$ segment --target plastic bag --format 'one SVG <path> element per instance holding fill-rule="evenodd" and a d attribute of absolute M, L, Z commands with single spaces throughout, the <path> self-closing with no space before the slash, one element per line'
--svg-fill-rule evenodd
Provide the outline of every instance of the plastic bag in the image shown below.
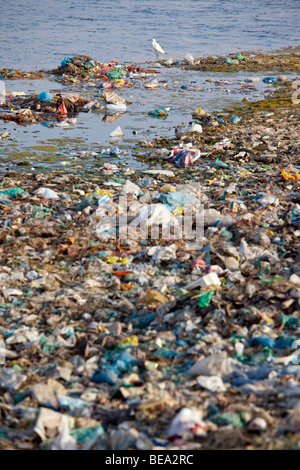
<path fill-rule="evenodd" d="M 59 107 L 59 112 L 62 114 L 67 114 L 68 112 L 64 103 L 62 102 L 60 106 Z"/>
<path fill-rule="evenodd" d="M 54 98 L 55 97 L 48 92 L 42 92 L 38 95 L 37 99 L 47 103 L 50 103 Z"/>
<path fill-rule="evenodd" d="M 42 197 L 48 199 L 60 199 L 60 198 L 56 192 L 48 188 L 42 187 L 43 188 L 39 188 L 35 193 L 37 196 Z"/>
<path fill-rule="evenodd" d="M 201 411 L 195 408 L 183 408 L 176 416 L 173 420 L 169 429 L 168 434 L 169 438 L 180 437 L 187 433 L 191 433 L 197 436 L 206 436 L 206 424 L 202 420 L 202 415 Z"/>
<path fill-rule="evenodd" d="M 188 62 L 189 64 L 193 64 L 194 62 L 194 57 L 188 52 L 184 58 L 184 60 Z"/>
<path fill-rule="evenodd" d="M 157 80 L 158 79 L 155 79 L 150 82 L 146 84 L 145 85 L 146 88 L 155 88 L 159 86 L 159 84 Z"/>
<path fill-rule="evenodd" d="M 199 150 L 182 150 L 177 148 L 173 148 L 170 155 L 168 159 L 169 162 L 173 163 L 176 167 L 180 167 L 184 168 L 189 167 L 197 160 L 198 160 L 201 154 Z"/>
<path fill-rule="evenodd" d="M 63 428 L 71 429 L 74 425 L 74 419 L 67 415 L 62 414 L 46 408 L 40 408 L 37 420 L 35 425 L 34 430 L 40 437 L 43 441 L 50 437 L 53 437 L 53 434 L 56 435 L 62 432 Z"/>
<path fill-rule="evenodd" d="M 236 115 L 234 115 L 230 118 L 229 122 L 236 124 L 240 122 L 242 119 L 243 118 Z"/>
<path fill-rule="evenodd" d="M 159 197 L 160 201 L 171 206 L 179 207 L 186 206 L 191 206 L 200 204 L 200 200 L 192 194 L 191 193 L 179 192 L 175 191 L 177 192 L 171 192 L 167 194 L 162 193 Z"/>
<path fill-rule="evenodd" d="M 14 188 L 9 189 L 1 191 L 0 190 L 0 195 L 4 195 L 10 197 L 14 197 L 18 194 L 20 194 L 24 193 L 24 190 L 21 188 L 16 187 Z"/>
<path fill-rule="evenodd" d="M 263 80 L 263 82 L 268 84 L 272 83 L 276 83 L 277 81 L 277 77 L 273 77 L 275 76 L 271 77 L 267 77 L 263 78 L 262 82 Z"/>
<path fill-rule="evenodd" d="M 210 291 L 200 296 L 198 300 L 198 305 L 200 308 L 207 307 L 208 307 L 211 301 L 211 300 L 215 293 L 215 291 Z"/>
<path fill-rule="evenodd" d="M 110 137 L 120 137 L 124 136 L 124 132 L 122 130 L 120 126 L 118 126 L 115 130 L 110 133 Z"/>
<path fill-rule="evenodd" d="M 122 70 L 111 70 L 113 71 L 108 71 L 104 74 L 109 78 L 114 80 L 116 79 L 120 79 L 124 76 L 125 72 Z"/>
<path fill-rule="evenodd" d="M 161 204 L 152 204 L 146 205 L 139 211 L 138 223 L 139 222 L 141 226 L 145 224 L 145 225 L 150 226 L 157 224 L 172 224 L 176 226 L 178 225 L 178 221 L 175 216 L 171 213 L 165 205 Z"/>
<path fill-rule="evenodd" d="M 119 112 L 125 112 L 127 109 L 126 104 L 126 100 L 120 97 L 115 93 L 114 92 L 104 91 L 103 93 L 103 97 L 106 102 L 106 109 L 110 111 Z"/>
<path fill-rule="evenodd" d="M 152 111 L 149 111 L 148 114 L 152 116 L 161 118 L 166 119 L 169 114 L 170 110 L 170 108 L 160 108 Z"/>
<path fill-rule="evenodd" d="M 141 192 L 141 190 L 139 186 L 138 186 L 134 183 L 129 180 L 127 180 L 125 184 L 123 186 L 121 192 L 126 194 L 130 194 L 139 195 Z"/>
<path fill-rule="evenodd" d="M 147 254 L 152 257 L 153 261 L 168 261 L 174 259 L 176 259 L 176 251 L 177 249 L 175 244 L 165 247 L 153 247 L 149 248 Z"/>
<path fill-rule="evenodd" d="M 227 356 L 226 352 L 221 352 L 223 353 L 215 354 L 211 355 L 199 360 L 189 369 L 188 373 L 192 375 L 199 376 L 199 375 L 208 376 L 217 376 L 226 375 L 231 372 L 231 368 Z"/>

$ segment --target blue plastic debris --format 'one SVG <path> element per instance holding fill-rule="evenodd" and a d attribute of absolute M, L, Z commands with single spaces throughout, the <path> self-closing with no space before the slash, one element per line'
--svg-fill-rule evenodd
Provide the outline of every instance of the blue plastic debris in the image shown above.
<path fill-rule="evenodd" d="M 61 63 L 61 68 L 63 68 L 67 65 L 66 64 L 71 62 L 71 58 L 69 57 L 65 57 Z"/>
<path fill-rule="evenodd" d="M 52 99 L 54 99 L 54 96 L 52 95 L 48 92 L 47 92 L 44 91 L 39 94 L 37 99 L 47 103 L 51 102 Z"/>
<path fill-rule="evenodd" d="M 263 82 L 268 84 L 272 83 L 276 83 L 277 82 L 277 78 L 273 76 L 274 77 L 267 77 L 263 78 L 262 82 L 263 80 Z"/>
<path fill-rule="evenodd" d="M 236 123 L 239 123 L 242 119 L 242 117 L 236 116 L 238 115 L 233 115 L 232 117 L 231 115 L 230 121 L 229 119 L 230 123 L 238 124 Z"/>

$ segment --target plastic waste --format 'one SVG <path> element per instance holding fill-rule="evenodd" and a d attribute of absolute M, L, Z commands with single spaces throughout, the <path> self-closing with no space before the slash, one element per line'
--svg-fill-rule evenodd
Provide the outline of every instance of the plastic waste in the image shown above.
<path fill-rule="evenodd" d="M 227 148 L 230 144 L 231 143 L 229 139 L 228 138 L 224 138 L 222 141 L 218 142 L 215 145 L 214 143 L 214 147 L 218 149 Z"/>
<path fill-rule="evenodd" d="M 288 77 L 284 75 L 281 75 L 277 77 L 277 81 L 280 82 L 284 82 L 288 80 Z"/>
<path fill-rule="evenodd" d="M 202 414 L 200 410 L 193 408 L 182 408 L 180 412 L 176 415 L 172 422 L 170 427 L 168 433 L 169 438 L 183 437 L 187 434 L 193 434 L 197 436 L 205 436 L 207 427 L 206 426 L 202 419 Z"/>
<path fill-rule="evenodd" d="M 99 372 L 95 372 L 92 378 L 93 381 L 97 383 L 105 383 L 114 384 L 118 382 L 119 378 L 122 378 L 123 373 L 127 372 L 131 369 L 138 364 L 136 358 L 126 351 L 123 351 L 115 356 L 113 361 L 108 365 L 104 369 L 104 370 Z"/>
<path fill-rule="evenodd" d="M 236 414 L 232 413 L 218 413 L 214 415 L 211 418 L 212 421 L 219 426 L 229 426 L 229 425 L 236 429 L 240 429 L 244 427 L 244 424 L 240 416 Z"/>
<path fill-rule="evenodd" d="M 175 244 L 173 244 L 166 247 L 152 247 L 148 249 L 147 254 L 152 257 L 152 258 L 155 262 L 160 261 L 168 261 L 174 259 L 176 259 L 176 252 L 177 248 Z"/>
<path fill-rule="evenodd" d="M 220 376 L 201 376 L 201 375 L 197 377 L 197 383 L 203 388 L 213 392 L 225 392 L 226 388 Z"/>
<path fill-rule="evenodd" d="M 169 193 L 162 193 L 159 195 L 159 199 L 163 204 L 167 204 L 170 206 L 176 207 L 191 206 L 199 205 L 200 201 L 197 197 L 192 194 L 188 192 L 188 193 L 176 191 L 172 191 Z"/>
<path fill-rule="evenodd" d="M 170 170 L 154 169 L 150 169 L 152 170 L 143 170 L 143 174 L 144 173 L 155 175 L 160 175 L 172 177 L 175 176 L 174 172 Z"/>
<path fill-rule="evenodd" d="M 143 304 L 148 306 L 148 308 L 156 308 L 168 302 L 170 300 L 169 299 L 158 291 L 151 289 L 147 289 L 145 295 L 144 295 L 140 298 L 139 303 Z"/>
<path fill-rule="evenodd" d="M 163 224 L 166 226 L 168 225 L 177 227 L 179 223 L 177 219 L 169 210 L 164 204 L 151 204 L 144 206 L 140 209 L 138 217 L 135 219 L 137 224 L 142 227 L 147 226 L 151 226 Z"/>
<path fill-rule="evenodd" d="M 266 77 L 261 80 L 265 83 L 269 84 L 272 83 L 276 83 L 277 81 L 277 77 Z"/>
<path fill-rule="evenodd" d="M 41 439 L 43 441 L 51 437 L 54 437 L 61 433 L 64 428 L 66 434 L 66 428 L 71 429 L 74 425 L 74 418 L 43 407 L 39 411 L 34 430 L 38 435 Z"/>
<path fill-rule="evenodd" d="M 125 194 L 130 194 L 139 195 L 141 192 L 141 188 L 137 185 L 129 180 L 127 180 L 125 184 L 122 187 L 121 192 Z"/>
<path fill-rule="evenodd" d="M 213 272 L 211 273 L 201 277 L 192 283 L 185 287 L 186 290 L 193 290 L 199 287 L 203 287 L 201 288 L 207 287 L 213 285 L 221 285 L 221 281 L 216 273 Z M 212 296 L 212 293 L 208 295 Z"/>
<path fill-rule="evenodd" d="M 236 115 L 232 115 L 234 116 L 231 116 L 230 120 L 229 120 L 230 122 L 235 124 L 239 123 L 242 119 L 243 118 Z"/>
<path fill-rule="evenodd" d="M 49 449 L 50 450 L 79 450 L 79 447 L 76 440 L 70 435 L 70 432 L 69 427 L 67 423 L 65 423 L 62 428 L 60 432 L 51 443 Z"/>
<path fill-rule="evenodd" d="M 166 108 L 161 108 L 153 110 L 148 112 L 148 115 L 160 118 L 165 119 L 168 117 L 170 110 L 170 108 L 168 107 Z"/>
<path fill-rule="evenodd" d="M 207 307 L 210 305 L 211 300 L 215 293 L 214 291 L 210 291 L 206 293 L 201 295 L 199 298 L 198 303 L 198 305 L 200 308 Z"/>
<path fill-rule="evenodd" d="M 71 63 L 71 61 L 72 61 L 70 57 L 65 57 L 61 63 L 61 68 L 64 68 L 65 67 L 67 63 Z"/>
<path fill-rule="evenodd" d="M 158 79 L 154 79 L 150 82 L 145 84 L 145 87 L 148 88 L 157 88 L 159 85 L 158 81 L 156 80 Z"/>
<path fill-rule="evenodd" d="M 199 360 L 189 369 L 188 373 L 192 375 L 200 376 L 218 376 L 227 375 L 232 370 L 226 353 L 222 351 L 222 353 L 211 355 Z"/>
<path fill-rule="evenodd" d="M 267 428 L 267 423 L 264 418 L 257 417 L 251 421 L 248 425 L 247 428 L 249 431 L 260 432 L 265 431 Z"/>
<path fill-rule="evenodd" d="M 119 137 L 123 137 L 124 135 L 124 133 L 120 126 L 118 126 L 115 130 L 110 133 L 110 137 L 114 137 L 112 138 Z"/>
<path fill-rule="evenodd" d="M 196 109 L 192 114 L 193 118 L 197 119 L 198 118 L 205 117 L 207 114 L 207 112 L 200 107 Z"/>
<path fill-rule="evenodd" d="M 261 81 L 260 77 L 250 77 L 244 80 L 246 81 L 244 82 L 249 83 L 256 83 Z"/>
<path fill-rule="evenodd" d="M 38 96 L 37 99 L 47 103 L 50 103 L 54 98 L 54 96 L 49 93 L 44 91 L 45 92 L 41 92 Z"/>
<path fill-rule="evenodd" d="M 218 157 L 216 161 L 212 163 L 212 167 L 213 166 L 217 168 L 227 168 L 230 166 L 227 163 L 222 161 L 221 161 Z"/>
<path fill-rule="evenodd" d="M 195 59 L 194 58 L 190 53 L 187 53 L 185 57 L 184 56 L 184 60 L 188 62 L 189 64 L 193 64 Z"/>
<path fill-rule="evenodd" d="M 189 132 L 193 132 L 202 133 L 203 131 L 203 129 L 201 125 L 197 123 L 193 123 L 188 131 Z"/>
<path fill-rule="evenodd" d="M 224 61 L 224 63 L 231 65 L 237 65 L 239 64 L 239 60 L 235 59 L 227 58 Z"/>
<path fill-rule="evenodd" d="M 24 193 L 24 189 L 17 187 L 9 189 L 0 191 L 0 198 L 3 194 L 3 196 L 6 196 L 10 198 L 12 197 L 13 198 L 19 194 L 20 194 Z"/>
<path fill-rule="evenodd" d="M 183 61 L 174 64 L 174 74 L 165 62 L 160 69 L 158 95 L 163 94 L 164 72 L 168 75 L 168 89 L 173 92 L 193 101 L 198 84 L 210 94 L 226 97 L 228 88 L 238 95 L 249 97 L 249 105 L 238 114 L 244 119 L 237 126 L 228 122 L 234 111 L 199 115 L 196 124 L 202 127 L 203 133 L 180 133 L 191 126 L 182 126 L 176 135 L 179 151 L 201 150 L 201 156 L 192 167 L 177 167 L 167 160 L 174 145 L 155 121 L 146 140 L 139 141 L 142 131 L 139 126 L 128 130 L 136 144 L 129 139 L 124 149 L 101 142 L 91 142 L 70 133 L 46 144 L 39 136 L 35 146 L 18 151 L 16 126 L 11 126 L 10 133 L 0 131 L 4 154 L 1 183 L 0 344 L 0 448 L 33 449 L 141 449 L 158 451 L 174 449 L 297 448 L 300 423 L 298 402 L 300 398 L 299 371 L 299 300 L 300 272 L 297 260 L 300 229 L 299 171 L 297 106 L 282 106 L 292 95 L 289 81 L 282 87 L 272 87 L 272 97 L 254 96 L 263 84 L 244 81 L 248 73 L 254 76 L 271 62 L 268 54 L 257 54 L 256 61 L 250 60 L 241 59 L 239 79 L 202 78 Z M 60 86 L 83 90 L 84 94 L 92 98 L 93 105 L 64 93 L 62 99 L 69 113 L 76 113 L 75 105 L 105 113 L 106 100 L 96 98 L 104 78 L 98 71 L 118 70 L 118 63 L 100 64 L 92 58 L 76 57 L 54 74 Z M 49 129 L 61 120 L 71 128 L 72 124 L 58 112 L 62 98 L 57 95 L 51 104 L 37 100 L 37 95 L 6 95 L 7 109 L 2 108 L 3 114 L 20 115 L 25 101 L 34 107 L 21 118 L 26 123 L 43 116 Z M 121 64 L 131 81 L 125 81 L 123 96 L 134 101 L 137 95 L 155 75 L 158 70 L 149 62 L 146 70 L 132 63 Z M 195 225 L 199 205 L 204 207 L 204 233 L 198 243 L 189 244 L 185 235 L 177 237 L 187 208 L 187 218 Z M 199 68 L 223 67 L 224 58 L 200 58 Z M 167 434 L 183 407 L 191 410 L 179 429 Z M 57 192 L 59 199 L 39 198 L 35 192 L 40 187 Z M 37 434 L 34 430 L 41 408 L 47 412 Z M 200 412 L 198 424 L 206 434 L 197 436 L 196 410 Z M 172 75 L 183 75 L 181 82 L 173 83 Z M 289 65 L 293 70 L 295 57 L 292 52 Z M 171 137 L 174 123 L 166 127 Z M 127 199 L 127 207 L 120 204 L 122 198 Z M 195 84 L 190 74 L 201 80 Z M 109 123 L 109 133 L 117 126 Z M 105 115 L 93 114 L 93 120 Z M 7 153 L 11 147 L 13 159 Z"/>
<path fill-rule="evenodd" d="M 17 371 L 16 371 L 12 369 L 8 369 L 1 367 L 0 372 L 0 386 L 4 389 L 13 392 L 20 388 L 21 384 L 26 381 L 26 376 Z"/>
<path fill-rule="evenodd" d="M 123 72 L 125 71 L 121 69 L 119 70 L 115 70 L 107 71 L 105 74 L 108 78 L 113 80 L 117 80 L 122 78 L 126 72 Z"/>
<path fill-rule="evenodd" d="M 108 111 L 115 112 L 119 113 L 126 112 L 127 108 L 126 104 L 126 100 L 118 96 L 116 93 L 112 92 L 104 91 L 102 95 L 106 103 L 106 108 Z"/>
<path fill-rule="evenodd" d="M 60 199 L 59 195 L 53 190 L 49 188 L 43 187 L 36 190 L 35 194 L 40 197 L 42 197 L 48 199 Z"/>

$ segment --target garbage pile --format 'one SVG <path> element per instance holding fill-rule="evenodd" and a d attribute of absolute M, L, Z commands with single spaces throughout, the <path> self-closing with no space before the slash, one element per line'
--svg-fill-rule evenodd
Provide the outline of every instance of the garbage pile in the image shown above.
<path fill-rule="evenodd" d="M 159 169 L 136 171 L 106 164 L 99 173 L 81 178 L 62 173 L 4 178 L 0 195 L 2 229 L 0 251 L 1 260 L 0 351 L 5 364 L 0 373 L 1 448 L 36 449 L 152 449 L 227 448 L 279 446 L 298 425 L 300 391 L 296 341 L 299 336 L 299 309 L 300 287 L 299 253 L 300 213 L 298 183 L 291 178 L 287 191 L 285 180 L 267 168 L 251 165 L 239 162 L 239 170 L 233 165 L 212 171 L 216 177 L 213 184 L 206 173 L 199 181 L 199 171 L 179 169 L 174 173 Z M 167 237 L 151 238 L 151 230 L 169 220 L 176 227 L 185 205 L 190 209 L 187 215 L 194 224 L 195 208 L 203 203 L 203 235 L 193 244 L 171 231 Z M 201 156 L 194 165 L 204 165 Z"/>
<path fill-rule="evenodd" d="M 60 66 L 56 69 L 52 70 L 52 74 L 61 76 L 63 75 L 72 77 L 77 76 L 82 79 L 88 79 L 92 75 L 98 72 L 101 68 L 102 64 L 88 56 L 84 55 L 78 55 L 74 57 L 65 57 L 61 62 Z"/>
<path fill-rule="evenodd" d="M 237 107 L 221 114 L 209 114 L 199 108 L 194 112 L 196 126 L 176 132 L 174 141 L 141 142 L 144 157 L 150 164 L 148 169 L 136 170 L 110 161 L 121 151 L 117 146 L 102 151 L 109 161 L 82 176 L 64 172 L 15 174 L 4 171 L 0 182 L 0 224 L 0 383 L 1 449 L 99 449 L 125 450 L 130 449 L 299 449 L 300 415 L 299 357 L 300 315 L 300 211 L 299 106 L 291 102 L 291 83 L 285 83 L 284 89 L 259 102 Z M 126 104 L 107 93 L 104 106 Z"/>
<path fill-rule="evenodd" d="M 31 79 L 29 80 L 36 79 L 44 79 L 46 75 L 45 76 L 45 72 L 39 71 L 28 72 L 24 71 L 17 70 L 13 69 L 5 68 L 4 69 L 0 69 L 0 80 L 6 80 L 27 79 Z"/>
<path fill-rule="evenodd" d="M 124 77 L 134 74 L 146 74 L 157 73 L 157 71 L 150 68 L 145 69 L 136 65 L 122 65 L 115 61 L 114 60 L 108 63 L 101 63 L 90 57 L 85 55 L 78 55 L 74 57 L 65 57 L 58 68 L 49 72 L 57 77 L 56 80 L 66 84 L 71 83 L 79 83 L 93 80 L 118 81 L 122 80 L 124 85 Z"/>
<path fill-rule="evenodd" d="M 275 70 L 284 72 L 291 71 L 299 71 L 300 63 L 300 56 L 299 51 L 289 51 L 285 53 L 253 53 L 246 51 L 242 53 L 230 54 L 227 57 L 214 55 L 204 58 L 195 58 L 190 55 L 192 54 L 187 54 L 183 60 L 163 59 L 161 63 L 168 67 L 179 66 L 189 70 L 196 70 L 222 72 L 245 70 L 258 72 L 259 71 L 266 71 Z"/>
<path fill-rule="evenodd" d="M 91 101 L 79 96 L 71 95 L 63 96 L 59 93 L 54 95 L 48 92 L 41 92 L 41 93 L 28 96 L 7 96 L 6 99 L 0 108 L 0 119 L 7 121 L 12 121 L 23 125 L 46 121 L 63 121 L 67 119 L 67 117 L 74 117 L 80 112 L 89 112 L 84 106 Z"/>

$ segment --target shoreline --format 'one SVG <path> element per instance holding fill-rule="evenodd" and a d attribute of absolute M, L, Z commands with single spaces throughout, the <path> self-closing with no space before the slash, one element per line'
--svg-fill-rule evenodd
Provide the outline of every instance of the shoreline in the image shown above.
<path fill-rule="evenodd" d="M 69 448 L 171 450 L 210 449 L 298 449 L 300 387 L 298 362 L 292 362 L 294 352 L 293 343 L 300 335 L 300 249 L 300 153 L 299 149 L 300 105 L 292 102 L 292 82 L 284 81 L 265 100 L 239 104 L 214 115 L 200 113 L 195 122 L 204 127 L 202 133 L 188 132 L 169 140 L 163 138 L 141 144 L 142 157 L 157 174 L 104 163 L 98 173 L 70 174 L 65 170 L 43 174 L 6 172 L 2 178 L 2 191 L 19 188 L 15 195 L 0 191 L 2 227 L 0 238 L 0 339 L 5 342 L 5 365 L 0 371 L 2 427 L 0 449 L 43 449 L 60 448 L 62 427 L 67 431 Z M 120 194 L 128 194 L 128 216 L 136 216 L 142 208 L 164 206 L 163 219 L 170 213 L 177 218 L 185 198 L 193 205 L 197 199 L 204 207 L 204 239 L 202 245 L 189 251 L 185 239 L 140 239 L 133 229 L 125 241 L 111 239 L 110 218 L 116 213 Z M 179 146 L 200 150 L 200 158 L 188 168 L 176 168 L 166 157 L 167 151 Z M 242 118 L 237 124 L 229 120 L 235 115 Z M 220 119 L 224 120 L 216 128 L 211 123 Z M 54 194 L 40 190 L 45 187 L 52 190 Z M 53 429 L 46 429 L 51 417 Z M 170 174 L 163 175 L 157 164 Z"/>
<path fill-rule="evenodd" d="M 192 70 L 218 72 L 234 72 L 242 70 L 252 72 L 260 72 L 276 70 L 278 72 L 300 72 L 300 46 L 295 46 L 287 48 L 268 52 L 255 51 L 251 52 L 245 51 L 234 53 L 230 53 L 224 56 L 195 57 L 195 64 L 189 64 L 187 60 L 174 59 L 171 65 L 166 64 L 167 59 L 164 59 L 160 62 L 167 67 L 174 66 L 183 66 L 188 70 Z M 8 67 L 0 69 L 0 79 L 11 80 L 23 78 L 37 79 L 41 79 L 58 74 L 59 69 L 45 70 L 24 71 Z M 239 64 L 230 64 L 224 63 L 226 58 L 234 58 L 240 55 L 245 57 L 237 62 Z M 146 62 L 134 62 L 127 67 L 139 67 L 139 64 L 154 64 L 156 61 L 148 61 Z M 112 63 L 120 64 L 123 62 L 113 61 Z M 93 60 L 90 56 L 81 56 L 86 57 Z M 124 64 L 129 63 L 126 60 Z M 96 61 L 99 65 L 101 63 Z"/>

